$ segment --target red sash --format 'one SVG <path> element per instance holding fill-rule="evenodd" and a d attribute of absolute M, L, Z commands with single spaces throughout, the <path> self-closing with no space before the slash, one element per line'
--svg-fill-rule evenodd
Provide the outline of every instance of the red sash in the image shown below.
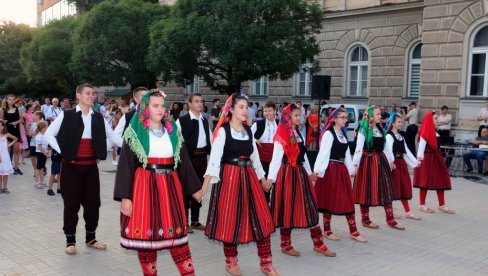
<path fill-rule="evenodd" d="M 80 159 L 72 162 L 73 164 L 82 165 L 89 165 L 96 164 L 97 162 L 92 142 L 92 139 L 81 139 L 78 149 L 76 157 L 76 159 Z"/>
<path fill-rule="evenodd" d="M 271 162 L 273 153 L 274 145 L 274 143 L 260 143 L 260 145 L 257 145 L 259 156 L 261 161 L 264 162 Z"/>

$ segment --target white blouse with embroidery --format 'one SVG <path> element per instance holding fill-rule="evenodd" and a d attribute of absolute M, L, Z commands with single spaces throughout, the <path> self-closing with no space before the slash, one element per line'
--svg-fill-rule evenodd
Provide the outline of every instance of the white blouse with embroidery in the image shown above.
<path fill-rule="evenodd" d="M 323 177 L 327 169 L 329 164 L 332 147 L 334 140 L 333 134 L 329 131 L 326 131 L 323 136 L 321 141 L 320 148 L 314 167 L 314 172 L 318 174 L 318 177 Z M 353 162 L 351 156 L 349 147 L 346 152 L 345 157 L 344 163 L 347 168 L 350 175 L 354 174 L 355 170 Z M 340 143 L 344 144 L 349 143 L 345 137 L 341 137 L 337 136 Z M 333 128 L 331 131 L 335 131 Z"/>

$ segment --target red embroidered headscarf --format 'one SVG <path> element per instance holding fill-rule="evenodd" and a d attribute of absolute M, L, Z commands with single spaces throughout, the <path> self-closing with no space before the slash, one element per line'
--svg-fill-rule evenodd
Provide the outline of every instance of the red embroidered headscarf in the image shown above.
<path fill-rule="evenodd" d="M 283 110 L 281 116 L 279 125 L 276 133 L 273 140 L 279 142 L 283 146 L 284 152 L 288 159 L 289 164 L 293 167 L 295 167 L 300 151 L 297 138 L 294 133 L 292 124 L 290 116 L 292 109 L 292 106 L 296 107 L 293 109 L 299 109 L 293 104 L 288 104 Z"/>
<path fill-rule="evenodd" d="M 436 112 L 430 111 L 425 116 L 420 129 L 419 134 L 418 140 L 420 140 L 420 136 L 421 137 L 426 141 L 429 146 L 435 150 L 437 150 L 438 146 L 437 143 L 437 139 L 435 127 L 433 120 L 433 117 L 435 113 Z"/>

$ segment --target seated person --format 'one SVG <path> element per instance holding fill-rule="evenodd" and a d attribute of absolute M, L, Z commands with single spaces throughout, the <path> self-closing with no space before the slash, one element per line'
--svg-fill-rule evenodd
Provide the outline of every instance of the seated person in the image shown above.
<path fill-rule="evenodd" d="M 469 172 L 473 171 L 473 168 L 470 161 L 471 159 L 475 159 L 477 160 L 478 168 L 478 173 L 481 174 L 483 173 L 484 162 L 488 153 L 487 151 L 477 150 L 472 150 L 468 152 L 462 156 L 467 167 L 467 172 Z M 475 140 L 471 141 L 472 144 L 477 145 L 488 145 L 488 128 L 483 128 L 481 131 L 481 136 L 477 137 Z"/>

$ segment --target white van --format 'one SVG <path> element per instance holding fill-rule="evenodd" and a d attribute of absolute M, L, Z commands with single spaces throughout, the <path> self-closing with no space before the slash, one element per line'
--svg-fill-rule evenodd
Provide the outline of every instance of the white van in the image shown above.
<path fill-rule="evenodd" d="M 363 114 L 367 107 L 361 105 L 349 104 L 332 104 L 328 105 L 324 105 L 321 109 L 320 113 L 322 119 L 330 107 L 334 110 L 338 108 L 342 105 L 344 105 L 344 107 L 348 113 L 348 122 L 347 126 L 348 130 L 347 135 L 348 141 L 351 143 L 355 141 L 355 132 L 358 128 L 360 124 Z"/>

